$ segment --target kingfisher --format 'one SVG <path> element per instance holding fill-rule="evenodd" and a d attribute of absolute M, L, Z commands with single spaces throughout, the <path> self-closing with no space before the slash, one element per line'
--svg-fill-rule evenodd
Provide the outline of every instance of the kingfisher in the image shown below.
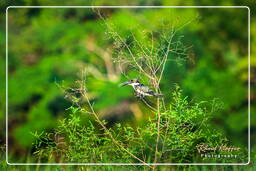
<path fill-rule="evenodd" d="M 149 96 L 160 97 L 164 95 L 160 94 L 159 94 L 150 89 L 150 88 L 139 82 L 139 79 L 135 78 L 133 79 L 132 79 L 123 83 L 122 83 L 119 85 L 120 87 L 128 85 L 132 86 L 135 91 L 137 97 L 141 97 L 142 98 L 146 96 Z"/>

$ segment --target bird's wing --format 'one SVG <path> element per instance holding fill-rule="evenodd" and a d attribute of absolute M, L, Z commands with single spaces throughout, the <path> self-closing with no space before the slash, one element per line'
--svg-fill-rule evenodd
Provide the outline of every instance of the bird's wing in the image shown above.
<path fill-rule="evenodd" d="M 154 94 L 153 89 L 152 91 L 149 87 L 142 85 L 144 84 L 140 84 L 140 86 L 138 86 L 138 89 L 143 92 L 150 94 L 154 95 L 152 94 Z"/>
<path fill-rule="evenodd" d="M 139 91 L 137 92 L 139 92 L 143 94 L 146 94 L 150 96 L 151 95 L 152 96 L 156 96 L 160 97 L 164 95 L 160 94 L 158 94 L 156 93 L 148 87 L 143 85 L 144 84 L 140 84 L 140 85 L 135 88 Z"/>

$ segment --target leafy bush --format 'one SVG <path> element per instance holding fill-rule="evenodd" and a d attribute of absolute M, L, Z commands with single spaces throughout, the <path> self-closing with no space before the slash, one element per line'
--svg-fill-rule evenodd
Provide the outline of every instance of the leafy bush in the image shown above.
<path fill-rule="evenodd" d="M 43 133 L 41 134 L 34 134 L 37 139 L 35 144 L 36 150 L 35 154 L 40 158 L 49 159 L 53 161 L 60 160 L 64 162 L 101 163 L 108 162 L 108 163 L 115 162 L 136 163 L 141 162 L 137 158 L 141 159 L 144 163 L 154 163 L 155 148 L 157 143 L 157 114 L 153 117 L 148 119 L 147 123 L 142 126 L 133 127 L 127 124 L 116 123 L 114 127 L 106 129 L 101 124 L 107 125 L 106 121 L 98 120 L 98 118 L 88 119 L 86 124 L 81 121 L 85 113 L 83 108 L 73 106 L 69 108 L 70 113 L 69 118 L 61 121 L 54 134 Z M 215 111 L 220 109 L 221 105 L 215 101 L 195 103 L 188 102 L 187 97 L 182 97 L 182 92 L 178 85 L 172 95 L 172 99 L 169 103 L 169 108 L 163 113 L 161 113 L 160 132 L 160 138 L 158 142 L 158 163 L 185 162 L 192 162 L 197 155 L 197 151 L 196 146 L 201 143 L 206 143 L 210 146 L 214 146 L 218 144 L 227 143 L 227 140 L 221 135 L 212 129 L 208 121 Z"/>

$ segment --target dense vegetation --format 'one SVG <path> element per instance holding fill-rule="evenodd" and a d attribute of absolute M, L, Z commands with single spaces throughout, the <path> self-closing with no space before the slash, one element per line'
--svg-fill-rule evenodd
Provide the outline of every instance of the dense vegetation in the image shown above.
<path fill-rule="evenodd" d="M 59 126 L 54 133 L 47 133 L 35 134 L 37 140 L 35 144 L 38 151 L 34 152 L 41 158 L 45 158 L 53 161 L 57 158 L 63 162 L 96 163 L 116 163 L 120 162 L 131 163 L 139 163 L 138 159 L 130 155 L 127 151 L 137 156 L 146 162 L 153 163 L 157 137 L 157 127 L 156 125 L 157 117 L 149 119 L 145 125 L 134 128 L 128 125 L 118 123 L 107 132 L 98 125 L 102 124 L 96 118 L 96 122 L 92 120 L 87 121 L 87 125 L 81 124 L 82 115 L 86 113 L 83 110 L 76 107 L 70 107 L 70 117 L 60 122 Z M 195 155 L 197 152 L 196 145 L 202 143 L 206 143 L 212 146 L 224 143 L 228 141 L 209 127 L 208 121 L 212 113 L 219 109 L 215 101 L 210 104 L 210 109 L 205 108 L 206 104 L 188 104 L 186 97 L 182 97 L 181 92 L 177 86 L 177 90 L 172 93 L 172 102 L 166 112 L 161 114 L 160 130 L 161 130 L 159 146 L 159 156 L 158 163 L 186 163 L 196 159 Z M 217 162 L 223 162 L 222 158 Z M 104 126 L 108 125 L 105 121 Z"/>

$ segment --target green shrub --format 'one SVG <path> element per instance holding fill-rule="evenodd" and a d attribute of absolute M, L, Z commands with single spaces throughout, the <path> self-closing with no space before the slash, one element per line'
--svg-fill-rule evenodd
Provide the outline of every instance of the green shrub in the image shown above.
<path fill-rule="evenodd" d="M 52 161 L 60 160 L 63 162 L 101 163 L 123 162 L 128 163 L 136 163 L 140 162 L 129 153 L 148 163 L 153 163 L 157 141 L 157 115 L 149 119 L 146 124 L 140 126 L 134 127 L 127 124 L 116 123 L 114 127 L 110 128 L 106 131 L 100 124 L 107 125 L 106 121 L 99 120 L 95 118 L 88 119 L 86 123 L 81 122 L 81 117 L 85 113 L 83 108 L 73 106 L 69 108 L 70 113 L 69 118 L 61 121 L 54 133 L 34 134 L 37 140 L 35 144 L 36 150 L 35 154 L 41 159 L 45 158 Z M 169 103 L 169 108 L 161 112 L 160 131 L 160 137 L 158 143 L 158 163 L 185 162 L 197 162 L 193 160 L 199 156 L 196 147 L 198 144 L 205 143 L 211 146 L 215 146 L 219 144 L 227 143 L 227 139 L 213 130 L 208 121 L 215 111 L 220 109 L 221 105 L 215 101 L 209 102 L 204 102 L 196 103 L 188 102 L 187 97 L 182 97 L 182 92 L 178 85 L 172 95 L 172 99 Z"/>

